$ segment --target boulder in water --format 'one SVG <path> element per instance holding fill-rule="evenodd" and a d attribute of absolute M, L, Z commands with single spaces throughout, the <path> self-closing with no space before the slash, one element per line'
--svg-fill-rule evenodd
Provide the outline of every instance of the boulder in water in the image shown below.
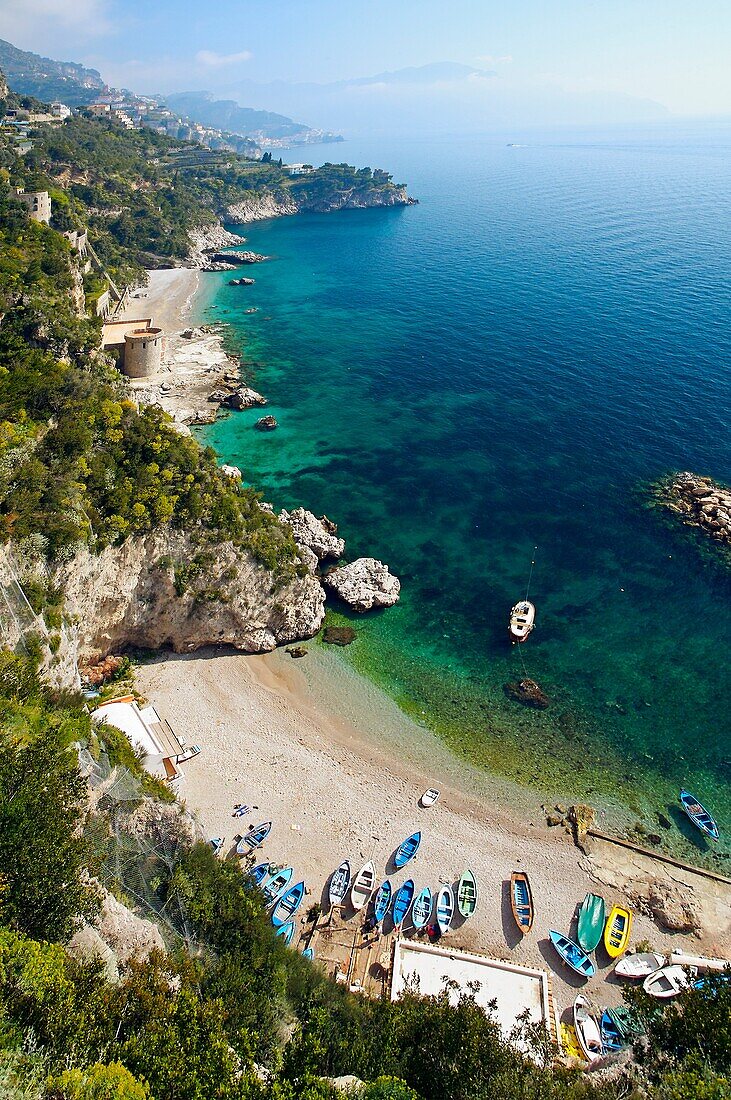
<path fill-rule="evenodd" d="M 520 681 L 506 684 L 504 689 L 510 698 L 524 705 L 539 709 L 546 709 L 549 705 L 549 700 L 538 684 L 532 679 L 526 678 Z"/>
<path fill-rule="evenodd" d="M 328 571 L 323 578 L 323 583 L 354 610 L 362 612 L 377 608 L 393 606 L 398 600 L 400 593 L 400 580 L 392 574 L 384 563 L 372 558 L 360 558 L 350 564 Z"/>

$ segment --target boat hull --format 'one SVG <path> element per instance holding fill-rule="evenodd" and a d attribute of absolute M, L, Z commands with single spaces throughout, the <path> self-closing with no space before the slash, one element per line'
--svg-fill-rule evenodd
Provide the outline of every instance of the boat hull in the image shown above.
<path fill-rule="evenodd" d="M 351 905 L 356 912 L 362 909 L 370 898 L 374 889 L 375 879 L 375 868 L 372 862 L 368 861 L 360 870 L 353 881 L 351 888 Z"/>
<path fill-rule="evenodd" d="M 587 952 L 593 952 L 601 941 L 605 925 L 606 910 L 604 898 L 592 893 L 588 893 L 581 904 L 579 911 L 577 926 L 577 943 Z"/>
<path fill-rule="evenodd" d="M 477 883 L 473 872 L 469 869 L 464 872 L 459 881 L 457 889 L 457 907 L 462 917 L 466 919 L 473 914 L 476 908 L 478 896 Z"/>
<path fill-rule="evenodd" d="M 632 924 L 632 915 L 630 911 L 620 906 L 614 906 L 610 912 L 604 932 L 604 944 L 606 951 L 610 958 L 617 958 L 625 951 L 629 940 Z"/>
<path fill-rule="evenodd" d="M 428 922 L 432 907 L 432 896 L 429 888 L 425 887 L 420 893 L 413 903 L 412 910 L 412 923 L 414 928 L 418 930 L 424 928 Z"/>
<path fill-rule="evenodd" d="M 435 917 L 437 926 L 441 935 L 445 935 L 449 930 L 454 916 L 455 906 L 454 895 L 450 886 L 445 885 L 440 888 L 436 898 L 435 909 Z"/>
<path fill-rule="evenodd" d="M 376 893 L 374 900 L 374 917 L 376 924 L 380 924 L 385 917 L 391 903 L 393 892 L 391 884 L 389 880 L 385 880 Z"/>
<path fill-rule="evenodd" d="M 393 864 L 395 868 L 399 869 L 405 866 L 414 858 L 420 846 L 421 840 L 421 830 L 406 838 L 396 850 L 393 857 Z"/>
<path fill-rule="evenodd" d="M 351 869 L 349 861 L 345 860 L 332 875 L 329 888 L 329 901 L 331 906 L 341 904 L 346 896 L 350 885 L 351 873 Z"/>
<path fill-rule="evenodd" d="M 272 923 L 275 928 L 279 928 L 292 919 L 298 910 L 303 899 L 305 887 L 303 882 L 299 882 L 281 895 L 275 906 L 271 916 Z"/>
<path fill-rule="evenodd" d="M 698 830 L 711 839 L 718 840 L 720 835 L 717 823 L 708 810 L 688 791 L 684 789 L 680 791 L 680 804 L 686 814 Z"/>
<path fill-rule="evenodd" d="M 415 884 L 412 879 L 408 879 L 397 890 L 393 900 L 392 913 L 393 924 L 395 928 L 399 928 L 407 917 L 413 901 L 415 890 Z"/>
<path fill-rule="evenodd" d="M 532 892 L 527 874 L 523 872 L 514 872 L 511 876 L 510 888 L 511 906 L 514 919 L 518 928 L 523 935 L 529 933 L 532 927 L 534 918 L 534 910 L 532 896 Z"/>
<path fill-rule="evenodd" d="M 595 973 L 595 968 L 586 952 L 576 943 L 556 930 L 550 930 L 549 936 L 559 956 L 571 969 L 584 978 L 591 978 Z"/>

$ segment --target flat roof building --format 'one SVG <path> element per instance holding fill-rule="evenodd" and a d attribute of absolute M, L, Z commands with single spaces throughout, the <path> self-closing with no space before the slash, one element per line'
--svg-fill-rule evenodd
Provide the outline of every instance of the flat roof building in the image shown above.
<path fill-rule="evenodd" d="M 109 724 L 123 732 L 135 751 L 141 755 L 144 768 L 171 784 L 179 783 L 183 776 L 178 766 L 183 760 L 192 758 L 200 751 L 197 746 L 186 749 L 167 722 L 163 722 L 154 707 L 150 705 L 141 710 L 133 696 L 124 696 L 102 704 L 91 713 L 92 720 Z"/>

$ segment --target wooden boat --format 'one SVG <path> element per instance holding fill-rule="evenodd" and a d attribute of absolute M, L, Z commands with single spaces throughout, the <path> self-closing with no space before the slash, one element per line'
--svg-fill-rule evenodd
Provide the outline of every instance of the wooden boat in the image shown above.
<path fill-rule="evenodd" d="M 470 869 L 466 869 L 463 873 L 458 883 L 456 896 L 457 906 L 461 915 L 465 919 L 474 913 L 477 904 L 478 892 L 476 879 L 474 874 Z"/>
<path fill-rule="evenodd" d="M 311 961 L 314 960 L 314 948 L 308 947 L 302 951 L 302 957 Z"/>
<path fill-rule="evenodd" d="M 305 885 L 303 881 L 300 881 L 281 895 L 272 912 L 271 919 L 273 925 L 278 928 L 284 924 L 295 915 L 303 899 L 305 891 Z"/>
<path fill-rule="evenodd" d="M 664 960 L 664 956 L 655 952 L 643 952 L 625 956 L 618 961 L 614 968 L 614 972 L 618 977 L 626 979 L 643 979 L 662 967 Z"/>
<path fill-rule="evenodd" d="M 392 886 L 390 880 L 386 879 L 381 885 L 376 892 L 374 899 L 374 908 L 373 917 L 377 925 L 381 923 L 388 911 L 392 898 Z"/>
<path fill-rule="evenodd" d="M 595 966 L 585 951 L 576 943 L 556 930 L 549 930 L 549 937 L 559 955 L 568 966 L 581 976 L 588 978 L 593 976 L 595 972 Z"/>
<path fill-rule="evenodd" d="M 413 879 L 407 879 L 399 888 L 396 892 L 393 900 L 392 913 L 392 917 L 394 928 L 400 928 L 407 916 L 411 907 L 415 891 L 415 884 Z"/>
<path fill-rule="evenodd" d="M 449 931 L 455 910 L 455 903 L 454 894 L 451 886 L 445 884 L 441 886 L 436 896 L 435 909 L 435 915 L 436 923 L 440 933 L 443 935 Z"/>
<path fill-rule="evenodd" d="M 510 891 L 511 906 L 515 922 L 522 934 L 527 934 L 532 928 L 534 917 L 534 912 L 531 887 L 527 874 L 521 871 L 516 871 L 511 874 Z"/>
<path fill-rule="evenodd" d="M 594 951 L 602 939 L 606 919 L 605 903 L 604 898 L 593 893 L 587 893 L 579 909 L 577 925 L 577 942 L 585 951 L 590 952 Z"/>
<path fill-rule="evenodd" d="M 643 982 L 643 990 L 651 996 L 661 999 L 669 999 L 679 995 L 688 987 L 691 979 L 687 970 L 677 964 L 664 967 L 649 975 Z"/>
<path fill-rule="evenodd" d="M 534 628 L 536 611 L 535 607 L 528 599 L 517 602 L 511 609 L 509 625 L 509 634 L 513 644 L 522 643 L 526 640 Z"/>
<path fill-rule="evenodd" d="M 283 938 L 285 946 L 289 946 L 291 944 L 295 930 L 295 925 L 294 921 L 290 920 L 277 928 L 276 936 Z"/>
<path fill-rule="evenodd" d="M 416 854 L 419 848 L 421 841 L 421 831 L 417 831 L 403 841 L 396 850 L 393 857 L 393 861 L 394 867 L 398 869 L 404 867 Z"/>
<path fill-rule="evenodd" d="M 632 923 L 632 914 L 628 909 L 615 905 L 610 912 L 604 932 L 604 945 L 608 955 L 615 959 L 624 952 L 628 944 Z"/>
<path fill-rule="evenodd" d="M 440 793 L 439 789 L 430 788 L 421 795 L 420 804 L 424 808 L 428 808 L 434 805 L 438 800 Z"/>
<path fill-rule="evenodd" d="M 604 1054 L 601 1038 L 600 1027 L 590 1010 L 589 1002 L 584 996 L 580 995 L 574 1000 L 573 1013 L 574 1026 L 581 1049 L 587 1061 L 591 1064 L 600 1058 Z"/>
<path fill-rule="evenodd" d="M 259 886 L 262 884 L 269 874 L 270 868 L 270 864 L 268 861 L 259 864 L 244 873 L 253 883 L 255 885 Z"/>
<path fill-rule="evenodd" d="M 413 903 L 411 917 L 414 929 L 420 929 L 426 926 L 430 916 L 432 908 L 432 895 L 429 886 L 423 888 Z"/>
<path fill-rule="evenodd" d="M 717 840 L 720 835 L 717 823 L 710 813 L 689 791 L 682 789 L 679 797 L 683 809 L 695 826 L 703 833 L 712 839 Z"/>
<path fill-rule="evenodd" d="M 602 1013 L 599 1024 L 600 1035 L 602 1045 L 606 1053 L 614 1053 L 620 1050 L 627 1045 L 627 1040 L 618 1027 L 615 1019 L 609 1010 L 605 1009 Z"/>
<path fill-rule="evenodd" d="M 329 902 L 331 906 L 342 904 L 344 899 L 347 894 L 350 883 L 351 875 L 351 867 L 350 863 L 346 858 L 332 875 L 329 886 Z"/>
<path fill-rule="evenodd" d="M 354 910 L 359 911 L 368 901 L 373 891 L 375 880 L 375 868 L 372 861 L 368 861 L 360 870 L 353 881 L 351 888 L 351 903 Z"/>
<path fill-rule="evenodd" d="M 271 905 L 283 892 L 288 885 L 293 875 L 293 867 L 287 867 L 273 875 L 268 882 L 261 885 L 263 892 L 266 906 Z"/>
<path fill-rule="evenodd" d="M 238 841 L 236 849 L 238 855 L 246 854 L 247 851 L 256 849 L 264 841 L 271 831 L 272 826 L 272 822 L 268 821 L 252 829 Z"/>

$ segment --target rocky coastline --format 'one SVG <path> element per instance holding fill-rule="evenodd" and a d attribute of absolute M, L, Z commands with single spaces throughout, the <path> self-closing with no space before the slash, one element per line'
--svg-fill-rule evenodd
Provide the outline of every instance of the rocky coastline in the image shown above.
<path fill-rule="evenodd" d="M 652 490 L 653 501 L 668 511 L 683 524 L 693 528 L 711 541 L 724 559 L 731 565 L 731 488 L 722 486 L 709 477 L 684 471 L 675 474 L 656 484 Z"/>

